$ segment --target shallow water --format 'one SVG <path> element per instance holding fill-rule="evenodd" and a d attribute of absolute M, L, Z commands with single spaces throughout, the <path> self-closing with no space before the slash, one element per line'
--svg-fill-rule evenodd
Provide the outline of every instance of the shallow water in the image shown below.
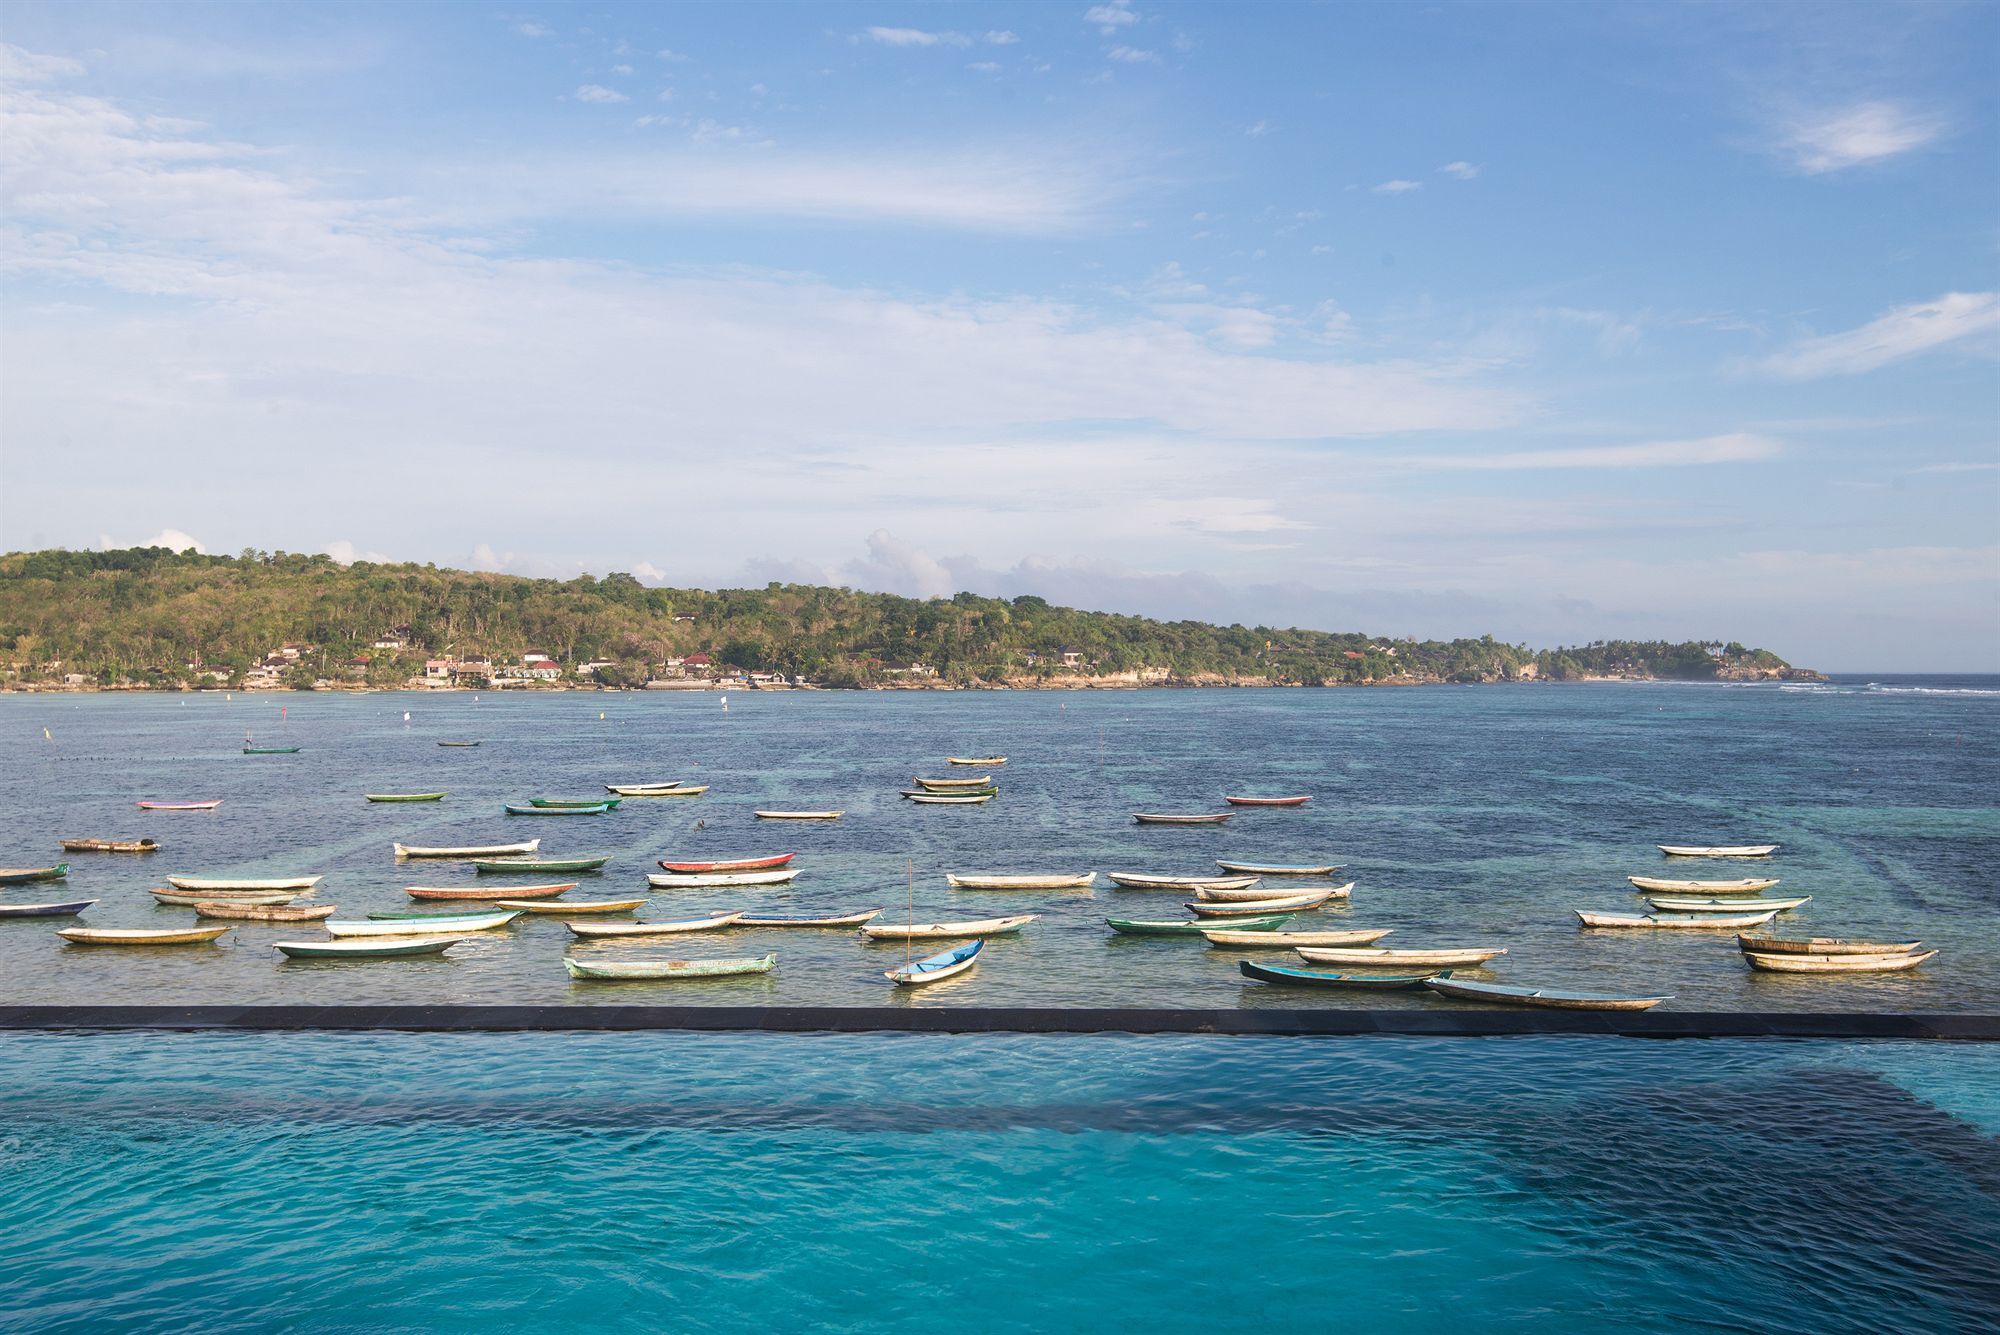
<path fill-rule="evenodd" d="M 779 954 L 775 975 L 701 983 L 575 984 L 559 964 L 569 937 L 559 922 L 527 919 L 432 960 L 283 964 L 270 942 L 320 936 L 315 928 L 244 925 L 215 946 L 149 951 L 65 948 L 47 922 L 0 922 L 0 1002 L 635 1002 L 868 1005 L 1457 1006 L 1425 995 L 1274 989 L 1242 980 L 1234 953 L 1185 940 L 1112 937 L 1104 916 L 1183 917 L 1171 892 L 953 892 L 945 871 L 1211 871 L 1214 859 L 1340 861 L 1357 885 L 1349 906 L 1294 919 L 1294 926 L 1389 927 L 1388 946 L 1492 944 L 1510 951 L 1477 979 L 1673 994 L 1675 1009 L 1994 1010 L 2000 998 L 2000 682 L 1942 677 L 1814 686 L 1598 685 L 1393 690 L 1016 693 L 730 693 L 727 713 L 713 694 L 28 696 L 0 697 L 2 863 L 52 862 L 58 835 L 156 836 L 167 849 L 145 858 L 75 854 L 67 884 L 0 890 L 6 902 L 98 896 L 92 925 L 165 926 L 191 922 L 192 910 L 157 908 L 145 891 L 169 873 L 327 874 L 316 896 L 350 914 L 408 906 L 404 885 L 472 882 L 462 863 L 396 864 L 390 842 L 490 842 L 540 836 L 545 854 L 613 854 L 573 895 L 599 899 L 640 894 L 654 858 L 800 851 L 791 887 L 658 892 L 646 916 L 679 917 L 737 905 L 790 914 L 914 903 L 920 920 L 1040 913 L 1022 935 L 994 939 L 971 974 L 911 996 L 880 977 L 905 952 L 842 932 L 736 931 L 585 950 L 702 956 Z M 1943 953 L 1916 972 L 1840 980 L 1749 972 L 1725 932 L 1580 932 L 1571 909 L 1642 910 L 1625 874 L 1734 877 L 1765 868 L 1814 902 L 1774 924 L 1781 932 L 1927 940 Z M 675 779 L 712 785 L 700 799 L 629 800 L 609 816 L 509 818 L 501 804 L 539 795 L 592 795 L 605 783 Z M 980 808 L 917 807 L 896 796 L 913 776 L 946 773 L 943 755 L 1005 753 L 998 799 Z M 1244 811 L 1221 829 L 1135 827 L 1132 810 L 1216 810 L 1223 792 L 1312 792 L 1306 809 Z M 1654 842 L 1780 841 L 1769 863 L 1668 863 Z M 834 823 L 759 823 L 758 806 L 845 809 Z M 438 805 L 365 805 L 362 792 L 445 789 Z M 138 798 L 226 800 L 215 813 L 143 813 Z M 300 755 L 241 756 L 245 732 Z M 437 748 L 453 738 L 480 738 L 479 749 Z"/>

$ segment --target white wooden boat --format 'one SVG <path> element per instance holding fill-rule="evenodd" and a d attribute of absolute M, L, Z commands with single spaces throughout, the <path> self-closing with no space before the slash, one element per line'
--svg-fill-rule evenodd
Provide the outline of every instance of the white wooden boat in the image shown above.
<path fill-rule="evenodd" d="M 1823 937 L 1796 939 L 1739 934 L 1736 941 L 1743 950 L 1765 953 L 1832 954 L 1871 954 L 1894 955 L 1914 953 L 1921 949 L 1922 942 L 1886 943 Z"/>
<path fill-rule="evenodd" d="M 1723 897 L 1709 898 L 1654 895 L 1647 898 L 1653 909 L 1670 913 L 1744 913 L 1768 910 L 1775 912 L 1791 911 L 1811 901 L 1811 895 L 1786 898 L 1737 898 Z"/>
<path fill-rule="evenodd" d="M 620 785 L 605 785 L 607 791 L 620 797 L 640 797 L 669 795 L 682 786 L 679 781 L 667 783 Z"/>
<path fill-rule="evenodd" d="M 519 901 L 500 899 L 492 901 L 497 908 L 518 910 L 536 915 L 577 915 L 610 914 L 633 911 L 645 905 L 649 900 L 645 897 L 631 899 L 596 901 Z"/>
<path fill-rule="evenodd" d="M 492 930 L 506 926 L 522 914 L 520 909 L 472 915 L 430 915 L 408 919 L 326 921 L 323 927 L 333 939 L 350 938 L 458 934 Z"/>
<path fill-rule="evenodd" d="M 212 942 L 232 929 L 227 923 L 220 926 L 166 929 L 134 929 L 75 927 L 59 929 L 56 935 L 73 944 L 93 946 L 164 946 Z"/>
<path fill-rule="evenodd" d="M 845 813 L 841 810 L 757 810 L 752 813 L 756 818 L 768 820 L 836 820 Z"/>
<path fill-rule="evenodd" d="M 981 775 L 962 778 L 932 779 L 913 777 L 912 782 L 922 789 L 948 792 L 954 790 L 985 788 L 993 783 L 993 775 Z"/>
<path fill-rule="evenodd" d="M 947 882 L 955 888 L 985 890 L 1048 889 L 1076 889 L 1093 887 L 1096 876 L 1095 871 L 1079 874 L 1029 874 L 1011 875 L 947 874 Z"/>
<path fill-rule="evenodd" d="M 1575 911 L 1582 925 L 1589 928 L 1664 929 L 1730 929 L 1764 925 L 1776 916 L 1777 909 L 1759 913 L 1725 915 L 1717 914 L 1654 914 L 1642 915 Z"/>
<path fill-rule="evenodd" d="M 1934 949 L 1917 953 L 1885 955 L 1881 954 L 1801 954 L 1744 952 L 1744 957 L 1754 968 L 1767 971 L 1793 973 L 1865 973 L 1901 971 L 1918 967 L 1939 952 Z"/>
<path fill-rule="evenodd" d="M 299 877 L 255 879 L 194 877 L 190 876 L 167 876 L 168 883 L 179 890 L 265 892 L 309 890 L 323 879 L 323 875 Z"/>
<path fill-rule="evenodd" d="M 1475 967 L 1508 952 L 1503 948 L 1309 948 L 1297 951 L 1309 963 L 1349 966 L 1392 966 Z"/>
<path fill-rule="evenodd" d="M 228 902 L 199 902 L 193 906 L 198 917 L 217 920 L 281 923 L 319 920 L 331 917 L 338 910 L 336 905 L 302 906 L 298 907 L 255 905 L 232 901 Z"/>
<path fill-rule="evenodd" d="M 679 888 L 784 884 L 794 879 L 800 874 L 799 870 L 786 868 L 760 871 L 699 873 L 654 873 L 647 876 L 648 885 L 659 888 Z"/>
<path fill-rule="evenodd" d="M 476 859 L 533 853 L 539 849 L 540 838 L 520 842 L 477 846 L 439 846 L 433 847 L 393 844 L 395 855 L 400 858 Z"/>
<path fill-rule="evenodd" d="M 838 928 L 858 928 L 883 912 L 881 908 L 869 908 L 849 913 L 815 916 L 744 914 L 737 919 L 735 926 L 775 929 Z"/>
<path fill-rule="evenodd" d="M 1117 886 L 1134 889 L 1167 889 L 1181 891 L 1222 890 L 1241 890 L 1257 885 L 1260 878 L 1253 876 L 1216 877 L 1155 875 L 1124 872 L 1107 872 L 1107 877 Z"/>
<path fill-rule="evenodd" d="M 1426 986 L 1443 995 L 1469 1000 L 1491 1001 L 1502 1004 L 1563 1009 L 1637 1011 L 1649 1009 L 1670 998 L 1666 996 L 1617 996 L 1475 982 L 1453 978 L 1438 977 L 1430 980 Z"/>
<path fill-rule="evenodd" d="M 277 906 L 290 904 L 299 896 L 293 892 L 240 892 L 226 893 L 156 889 L 150 892 L 155 900 L 162 905 L 190 907 L 206 903 L 224 903 L 245 906 Z"/>
<path fill-rule="evenodd" d="M 908 794 L 906 799 L 915 804 L 938 805 L 976 805 L 990 801 L 995 794 L 991 793 L 981 793 L 961 795 L 924 792 Z"/>
<path fill-rule="evenodd" d="M 491 903 L 503 897 L 510 900 L 551 899 L 577 887 L 577 882 L 563 882 L 532 885 L 508 885 L 502 888 L 452 886 L 440 887 L 411 886 L 405 888 L 405 893 L 414 899 L 431 901 L 473 901 Z"/>
<path fill-rule="evenodd" d="M 1183 906 L 1195 916 L 1203 918 L 1222 918 L 1234 916 L 1258 916 L 1282 912 L 1299 912 L 1314 909 L 1330 901 L 1335 896 L 1331 889 L 1309 893 L 1230 903 L 1216 903 L 1200 901 L 1189 901 Z"/>
<path fill-rule="evenodd" d="M 628 923 L 571 922 L 566 924 L 570 932 L 579 938 L 602 939 L 657 936 L 714 930 L 732 925 L 743 916 L 740 910 L 686 919 Z"/>
<path fill-rule="evenodd" d="M 768 973 L 775 969 L 775 953 L 759 957 L 720 958 L 688 960 L 619 960 L 587 961 L 566 957 L 563 962 L 570 976 L 577 980 L 627 981 L 686 980 Z"/>
<path fill-rule="evenodd" d="M 1003 756 L 980 758 L 946 757 L 947 763 L 960 766 L 999 766 L 1007 763 L 1007 757 Z"/>
<path fill-rule="evenodd" d="M 945 951 L 885 972 L 885 977 L 898 985 L 915 986 L 939 982 L 962 973 L 973 966 L 984 945 L 984 940 L 974 940 Z"/>
<path fill-rule="evenodd" d="M 1320 892 L 1289 887 L 1263 886 L 1248 889 L 1216 889 L 1197 887 L 1195 891 L 1196 898 L 1204 902 L 1227 903 L 1256 902 L 1282 896 L 1288 889 L 1300 894 Z M 1325 890 L 1325 896 L 1330 899 L 1349 899 L 1355 884 L 1350 882 Z"/>
<path fill-rule="evenodd" d="M 1642 891 L 1678 894 L 1713 895 L 1754 894 L 1778 885 L 1780 878 L 1743 878 L 1731 880 L 1694 880 L 1628 876 L 1627 880 L 1636 888 Z"/>
<path fill-rule="evenodd" d="M 870 922 L 859 929 L 868 938 L 883 940 L 947 939 L 988 936 L 1011 933 L 1036 920 L 1039 915 L 1031 914 L 981 920 L 884 925 Z"/>
<path fill-rule="evenodd" d="M 1262 931 L 1233 929 L 1220 925 L 1213 929 L 1201 931 L 1201 935 L 1213 946 L 1234 947 L 1293 949 L 1312 947 L 1366 946 L 1392 933 L 1393 929 L 1351 929 L 1320 931 Z"/>
<path fill-rule="evenodd" d="M 1260 864 L 1217 859 L 1218 867 L 1229 872 L 1259 876 L 1281 877 L 1292 876 L 1330 876 L 1341 869 L 1340 864 Z"/>
<path fill-rule="evenodd" d="M 1219 825 L 1231 819 L 1233 812 L 1188 814 L 1158 813 L 1133 813 L 1134 822 L 1142 824 L 1185 826 L 1196 826 Z"/>
<path fill-rule="evenodd" d="M 1705 846 L 1656 845 L 1664 855 L 1674 857 L 1701 858 L 1755 858 L 1769 856 L 1778 848 L 1777 844 L 1761 845 Z"/>

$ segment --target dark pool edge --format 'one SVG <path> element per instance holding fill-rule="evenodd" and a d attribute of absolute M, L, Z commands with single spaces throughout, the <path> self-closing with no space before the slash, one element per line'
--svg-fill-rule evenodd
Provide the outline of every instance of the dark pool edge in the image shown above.
<path fill-rule="evenodd" d="M 932 1008 L 613 1005 L 0 1005 L 0 1031 L 249 1031 L 588 1032 L 643 1031 L 843 1033 L 1090 1033 L 1309 1036 L 1383 1035 L 1457 1037 L 1563 1034 L 1661 1038 L 1731 1038 L 1746 1037 L 2000 1041 L 2000 1014 L 1804 1012 L 1574 1012 L 1464 1008 L 1385 1011 L 1357 1010 L 936 1007 Z"/>

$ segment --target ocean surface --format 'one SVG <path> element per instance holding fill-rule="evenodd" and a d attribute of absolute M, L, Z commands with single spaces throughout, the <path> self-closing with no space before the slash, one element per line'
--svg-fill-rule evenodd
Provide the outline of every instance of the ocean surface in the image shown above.
<path fill-rule="evenodd" d="M 1274 988 L 1241 978 L 1238 954 L 1189 938 L 1115 937 L 1104 917 L 1185 917 L 1174 892 L 954 892 L 945 872 L 1213 872 L 1215 859 L 1343 863 L 1353 898 L 1292 927 L 1387 927 L 1386 946 L 1500 945 L 1508 951 L 1474 979 L 1672 996 L 1672 1009 L 2000 1010 L 2000 678 L 1879 678 L 1794 686 L 1615 684 L 1354 690 L 845 693 L 716 693 L 28 695 L 0 696 L 0 865 L 56 862 L 59 836 L 156 837 L 164 850 L 144 857 L 73 854 L 68 882 L 0 889 L 0 903 L 96 897 L 87 924 L 160 928 L 194 922 L 192 909 L 157 907 L 147 892 L 170 874 L 326 875 L 314 896 L 351 916 L 412 906 L 403 886 L 473 883 L 465 863 L 397 863 L 390 843 L 486 843 L 540 837 L 544 856 L 611 854 L 572 897 L 636 897 L 655 859 L 799 852 L 791 886 L 657 892 L 642 917 L 687 917 L 733 906 L 798 915 L 884 906 L 883 922 L 1040 914 L 1024 932 L 991 940 L 977 968 L 948 984 L 906 992 L 881 977 L 906 952 L 840 931 L 729 930 L 642 944 L 572 945 L 560 920 L 525 918 L 432 960 L 286 963 L 271 942 L 322 936 L 314 925 L 242 925 L 215 945 L 150 951 L 67 947 L 48 921 L 0 921 L 0 1003 L 391 1002 L 638 1002 L 849 1005 L 1456 1006 L 1431 995 Z M 1926 941 L 1941 953 L 1916 972 L 1849 978 L 1766 976 L 1744 966 L 1728 932 L 1583 931 L 1572 910 L 1644 911 L 1624 876 L 1735 877 L 1755 872 L 1813 900 L 1773 924 L 1781 933 Z M 583 957 L 779 955 L 774 974 L 712 982 L 572 983 L 560 962 L 567 949 Z M 598 796 L 604 784 L 669 780 L 710 785 L 701 798 L 632 800 L 605 816 L 508 817 L 502 805 L 536 796 Z M 914 776 L 961 774 L 944 756 L 1004 754 L 997 799 L 981 807 L 923 807 L 897 797 Z M 1223 794 L 1313 794 L 1303 809 L 1244 810 L 1222 828 L 1138 827 L 1132 811 L 1219 811 Z M 1781 843 L 1763 862 L 1668 861 L 1655 843 Z M 757 807 L 843 809 L 836 822 L 759 822 Z M 448 790 L 436 805 L 367 805 L 363 792 Z M 144 813 L 139 799 L 225 801 L 213 813 Z M 298 755 L 243 756 L 245 735 Z"/>

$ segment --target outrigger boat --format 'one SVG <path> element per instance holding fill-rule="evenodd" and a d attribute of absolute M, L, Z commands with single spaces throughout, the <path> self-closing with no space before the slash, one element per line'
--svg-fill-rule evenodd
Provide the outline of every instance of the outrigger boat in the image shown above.
<path fill-rule="evenodd" d="M 885 971 L 885 977 L 900 986 L 913 986 L 939 982 L 968 970 L 974 965 L 985 943 L 983 939 L 976 939 L 924 959 L 911 962 L 900 968 Z"/>
<path fill-rule="evenodd" d="M 1778 848 L 1777 844 L 1759 845 L 1715 846 L 1682 846 L 1656 845 L 1663 854 L 1672 857 L 1697 858 L 1757 858 L 1769 856 Z"/>
<path fill-rule="evenodd" d="M 1656 895 L 1649 897 L 1648 901 L 1654 909 L 1670 913 L 1739 913 L 1769 910 L 1776 912 L 1791 911 L 1812 901 L 1810 896 L 1777 899 L 1759 898 L 1690 898 Z"/>
<path fill-rule="evenodd" d="M 752 813 L 757 819 L 772 820 L 836 820 L 845 813 L 840 810 L 756 810 Z"/>
<path fill-rule="evenodd" d="M 800 874 L 797 869 L 778 869 L 763 871 L 704 873 L 663 873 L 647 874 L 648 885 L 658 888 L 682 888 L 782 884 L 790 882 Z"/>
<path fill-rule="evenodd" d="M 1213 920 L 1139 920 L 1107 917 L 1104 922 L 1115 932 L 1128 935 L 1200 935 L 1214 930 Z M 1234 926 L 1244 931 L 1274 931 L 1291 919 L 1291 914 L 1279 914 L 1263 918 L 1237 920 Z"/>
<path fill-rule="evenodd" d="M 1334 898 L 1334 891 L 1330 890 L 1240 902 L 1217 903 L 1201 901 L 1188 901 L 1184 907 L 1196 916 L 1206 918 L 1252 917 L 1278 912 L 1303 912 L 1318 908 Z"/>
<path fill-rule="evenodd" d="M 27 904 L 0 904 L 0 919 L 58 917 L 78 915 L 99 901 L 95 899 L 88 900 Z"/>
<path fill-rule="evenodd" d="M 600 807 L 615 808 L 623 801 L 622 797 L 615 796 L 607 799 L 593 799 L 529 798 L 530 805 L 540 808 L 575 809 Z"/>
<path fill-rule="evenodd" d="M 657 865 L 667 872 L 691 874 L 761 870 L 785 866 L 796 857 L 796 853 L 787 852 L 782 854 L 729 859 L 705 860 L 658 860 Z"/>
<path fill-rule="evenodd" d="M 498 908 L 515 909 L 538 915 L 582 915 L 611 914 L 634 911 L 648 903 L 646 897 L 619 900 L 562 902 L 500 899 L 491 902 Z"/>
<path fill-rule="evenodd" d="M 59 841 L 66 852 L 146 853 L 158 851 L 160 845 L 153 839 L 122 840 L 91 838 L 65 838 Z"/>
<path fill-rule="evenodd" d="M 1201 814 L 1132 813 L 1135 823 L 1167 825 L 1219 825 L 1232 818 L 1232 812 Z"/>
<path fill-rule="evenodd" d="M 953 794 L 917 793 L 907 794 L 908 800 L 917 804 L 958 805 L 969 805 L 982 804 L 992 799 L 994 792 L 988 791 L 963 795 Z"/>
<path fill-rule="evenodd" d="M 947 873 L 946 880 L 954 888 L 984 890 L 1053 889 L 1079 889 L 1093 887 L 1096 875 L 1095 871 L 1079 874 L 965 875 Z"/>
<path fill-rule="evenodd" d="M 740 927 L 775 928 L 835 928 L 860 927 L 884 911 L 879 908 L 870 908 L 849 913 L 820 916 L 782 916 L 745 914 L 738 917 L 734 925 Z"/>
<path fill-rule="evenodd" d="M 1440 976 L 1429 981 L 1428 987 L 1443 995 L 1460 999 L 1492 1001 L 1500 1004 L 1563 1009 L 1622 1011 L 1637 1011 L 1649 1009 L 1671 998 L 1667 996 L 1622 996 L 1563 991 L 1467 981 Z"/>
<path fill-rule="evenodd" d="M 989 785 L 984 787 L 947 789 L 935 790 L 922 788 L 906 790 L 899 790 L 899 795 L 905 799 L 966 798 L 978 796 L 996 796 L 998 791 L 997 787 Z"/>
<path fill-rule="evenodd" d="M 505 927 L 522 914 L 519 909 L 498 912 L 466 915 L 428 915 L 404 919 L 375 919 L 325 922 L 324 928 L 335 939 L 419 935 L 437 932 L 457 934 L 486 931 Z"/>
<path fill-rule="evenodd" d="M 578 806 L 552 806 L 505 804 L 506 813 L 513 816 L 577 816 L 607 813 L 616 805 L 616 799 L 605 802 Z"/>
<path fill-rule="evenodd" d="M 916 923 L 893 925 L 864 924 L 860 931 L 868 938 L 879 940 L 948 939 L 967 937 L 979 937 L 1011 933 L 1036 920 L 1039 915 L 1018 915 L 1009 917 L 972 921 Z"/>
<path fill-rule="evenodd" d="M 1504 948 L 1322 948 L 1307 947 L 1296 951 L 1307 962 L 1345 966 L 1404 967 L 1480 967 L 1493 958 L 1508 953 Z"/>
<path fill-rule="evenodd" d="M 371 803 L 408 803 L 440 801 L 448 795 L 445 791 L 437 792 L 396 794 L 386 793 L 364 794 L 364 799 Z"/>
<path fill-rule="evenodd" d="M 1260 886 L 1247 889 L 1217 889 L 1197 887 L 1194 893 L 1197 899 L 1205 902 L 1228 903 L 1255 902 L 1283 896 L 1291 887 Z M 1356 883 L 1350 882 L 1345 884 L 1327 889 L 1325 893 L 1330 899 L 1348 899 Z M 1319 893 L 1298 888 L 1293 893 Z"/>
<path fill-rule="evenodd" d="M 619 797 L 642 797 L 670 795 L 683 786 L 679 781 L 665 783 L 647 784 L 605 785 L 607 791 Z"/>
<path fill-rule="evenodd" d="M 428 887 L 416 886 L 406 887 L 405 893 L 414 900 L 466 900 L 493 902 L 502 897 L 512 900 L 553 898 L 577 887 L 575 882 L 532 886 L 508 886 L 504 888 Z"/>
<path fill-rule="evenodd" d="M 65 879 L 69 869 L 67 862 L 38 868 L 0 868 L 0 885 L 25 884 Z"/>
<path fill-rule="evenodd" d="M 1245 863 L 1218 859 L 1217 866 L 1225 871 L 1262 877 L 1309 876 L 1329 876 L 1342 869 L 1339 864 L 1286 865 Z"/>
<path fill-rule="evenodd" d="M 1354 989 L 1391 990 L 1408 990 L 1420 988 L 1434 979 L 1450 977 L 1450 972 L 1406 975 L 1358 975 L 1262 964 L 1249 960 L 1239 962 L 1240 971 L 1248 978 L 1266 983 L 1295 984 Z"/>
<path fill-rule="evenodd" d="M 1007 757 L 1003 756 L 980 758 L 946 757 L 947 763 L 960 766 L 999 766 L 1007 763 Z"/>
<path fill-rule="evenodd" d="M 159 811 L 202 811 L 213 810 L 222 804 L 223 798 L 208 801 L 186 802 L 169 802 L 150 800 L 139 800 L 134 804 L 141 809 Z"/>
<path fill-rule="evenodd" d="M 538 850 L 541 840 L 534 839 L 520 842 L 474 846 L 416 846 L 397 843 L 392 845 L 397 858 L 429 858 L 470 860 L 532 854 Z"/>
<path fill-rule="evenodd" d="M 1759 926 L 1771 921 L 1778 909 L 1758 913 L 1725 915 L 1699 913 L 1634 915 L 1575 911 L 1582 925 L 1587 928 L 1662 929 L 1720 929 Z"/>
<path fill-rule="evenodd" d="M 249 892 L 308 891 L 324 878 L 323 874 L 299 877 L 252 879 L 170 876 L 166 878 L 174 888 L 185 891 Z"/>
<path fill-rule="evenodd" d="M 1245 807 L 1296 807 L 1306 805 L 1311 799 L 1311 795 L 1302 795 L 1274 797 L 1230 796 L 1225 794 L 1224 800 L 1231 805 Z"/>
<path fill-rule="evenodd" d="M 992 785 L 993 780 L 990 774 L 963 778 L 929 779 L 921 777 L 913 777 L 912 782 L 925 790 L 947 791 L 984 788 Z"/>
<path fill-rule="evenodd" d="M 472 864 L 476 874 L 565 873 L 589 872 L 601 869 L 609 860 L 609 855 L 592 857 L 557 859 L 524 858 L 495 860 L 475 859 Z"/>
<path fill-rule="evenodd" d="M 1107 872 L 1107 877 L 1117 886 L 1133 889 L 1168 889 L 1181 891 L 1220 890 L 1241 890 L 1257 885 L 1260 878 L 1255 876 L 1215 877 L 1154 875 L 1124 872 Z"/>
<path fill-rule="evenodd" d="M 602 939 L 655 936 L 714 930 L 735 924 L 743 914 L 739 910 L 686 919 L 623 923 L 593 923 L 571 922 L 565 925 L 574 936 L 589 939 Z"/>
<path fill-rule="evenodd" d="M 1200 933 L 1212 946 L 1236 948 L 1272 948 L 1297 950 L 1304 947 L 1366 946 L 1392 933 L 1393 929 L 1360 929 L 1316 931 L 1251 930 L 1239 924 L 1212 924 Z"/>
<path fill-rule="evenodd" d="M 563 963 L 570 976 L 579 980 L 608 981 L 675 980 L 771 973 L 776 963 L 775 953 L 760 957 L 683 960 L 624 960 L 588 962 L 565 956 Z"/>
<path fill-rule="evenodd" d="M 1777 886 L 1780 878 L 1744 878 L 1732 880 L 1692 880 L 1659 878 L 1640 876 L 1627 876 L 1627 881 L 1640 891 L 1680 894 L 1714 895 L 1753 894 Z"/>

